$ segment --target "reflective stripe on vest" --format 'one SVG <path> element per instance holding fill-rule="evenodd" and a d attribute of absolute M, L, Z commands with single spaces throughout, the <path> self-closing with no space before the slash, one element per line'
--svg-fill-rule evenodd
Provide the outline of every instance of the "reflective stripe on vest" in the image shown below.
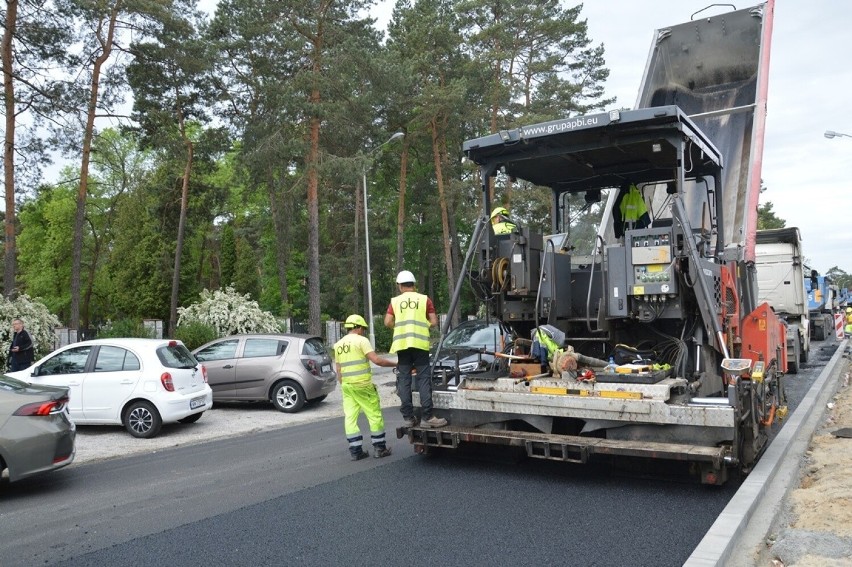
<path fill-rule="evenodd" d="M 371 368 L 368 360 L 359 345 L 359 335 L 349 334 L 338 341 L 334 346 L 334 351 L 335 361 L 340 365 L 341 371 L 341 380 L 345 383 L 366 383 L 371 382 Z"/>
<path fill-rule="evenodd" d="M 492 224 L 492 228 L 495 235 L 503 235 L 510 234 L 515 231 L 517 227 L 514 223 L 507 221 L 503 222 Z"/>
<path fill-rule="evenodd" d="M 643 215 L 647 213 L 647 208 L 641 193 L 635 185 L 631 185 L 628 193 L 621 202 L 620 207 L 623 222 L 637 222 Z"/>
<path fill-rule="evenodd" d="M 391 299 L 395 320 L 394 327 L 393 340 L 390 352 L 394 353 L 409 348 L 415 348 L 428 351 L 430 347 L 429 340 L 429 324 L 426 312 L 427 308 L 428 296 L 414 292 L 405 292 Z"/>

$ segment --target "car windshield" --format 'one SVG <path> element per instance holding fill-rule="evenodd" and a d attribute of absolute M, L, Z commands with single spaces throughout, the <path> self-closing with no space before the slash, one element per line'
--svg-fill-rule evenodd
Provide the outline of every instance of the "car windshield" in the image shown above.
<path fill-rule="evenodd" d="M 483 323 L 474 325 L 461 325 L 449 333 L 445 339 L 443 345 L 446 348 L 484 348 L 494 350 L 499 350 L 501 334 L 500 329 L 498 324 L 492 324 L 488 325 Z"/>
<path fill-rule="evenodd" d="M 163 365 L 172 368 L 187 369 L 196 367 L 198 363 L 186 347 L 182 344 L 170 344 L 157 349 L 157 355 Z"/>

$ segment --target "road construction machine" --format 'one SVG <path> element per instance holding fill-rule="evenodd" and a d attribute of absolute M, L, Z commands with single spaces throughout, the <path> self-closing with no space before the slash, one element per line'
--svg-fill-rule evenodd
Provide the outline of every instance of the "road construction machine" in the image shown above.
<path fill-rule="evenodd" d="M 491 314 L 515 331 L 515 345 L 498 356 L 503 363 L 497 372 L 466 375 L 463 380 L 434 387 L 434 414 L 450 419 L 443 428 L 410 427 L 401 431 L 420 453 L 478 443 L 519 447 L 531 457 L 581 463 L 624 457 L 683 461 L 707 484 L 725 483 L 731 470 L 749 471 L 765 448 L 771 426 L 785 413 L 782 376 L 787 367 L 785 326 L 767 303 L 758 304 L 754 252 L 773 10 L 772 0 L 759 6 L 712 16 L 700 15 L 686 23 L 656 30 L 636 108 L 575 116 L 496 132 L 463 143 L 465 157 L 479 166 L 484 209 L 468 252 L 470 282 L 481 292 Z M 518 225 L 511 233 L 498 235 L 488 228 L 494 186 L 511 182 L 513 192 L 549 191 L 551 207 L 549 234 Z M 540 331 L 550 338 L 542 357 Z M 451 310 L 457 305 L 458 285 Z"/>

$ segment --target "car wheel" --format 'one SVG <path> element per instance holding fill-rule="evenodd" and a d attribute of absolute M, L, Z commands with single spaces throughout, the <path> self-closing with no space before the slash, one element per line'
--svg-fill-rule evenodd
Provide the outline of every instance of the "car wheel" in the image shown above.
<path fill-rule="evenodd" d="M 287 413 L 295 413 L 302 409 L 305 403 L 306 398 L 303 389 L 295 382 L 289 380 L 285 380 L 276 383 L 272 389 L 271 401 L 279 411 Z"/>
<path fill-rule="evenodd" d="M 190 415 L 186 417 L 179 420 L 178 419 L 179 423 L 185 424 L 189 424 L 197 422 L 201 417 L 204 412 L 198 412 L 198 413 Z"/>
<path fill-rule="evenodd" d="M 131 404 L 126 410 L 124 416 L 124 425 L 126 429 L 133 437 L 142 438 L 151 438 L 157 435 L 161 428 L 162 424 L 162 420 L 158 412 L 154 406 L 148 402 L 144 401 L 138 401 Z"/>
<path fill-rule="evenodd" d="M 326 399 L 328 395 L 326 394 L 327 395 L 322 395 L 318 397 L 308 400 L 309 403 L 314 404 L 320 403 Z"/>

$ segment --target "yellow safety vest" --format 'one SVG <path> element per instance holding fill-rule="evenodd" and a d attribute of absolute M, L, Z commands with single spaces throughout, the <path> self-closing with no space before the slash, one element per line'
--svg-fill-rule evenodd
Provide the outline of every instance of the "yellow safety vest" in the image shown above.
<path fill-rule="evenodd" d="M 373 350 L 369 340 L 365 337 L 351 333 L 343 337 L 334 345 L 333 349 L 335 360 L 341 367 L 341 382 L 350 384 L 371 383 L 371 366 L 365 355 Z"/>
<path fill-rule="evenodd" d="M 544 345 L 547 350 L 548 354 L 548 360 L 553 360 L 554 353 L 560 349 L 560 347 L 553 339 L 540 329 L 537 329 L 536 333 L 537 333 L 536 337 L 539 342 Z"/>
<path fill-rule="evenodd" d="M 516 231 L 516 225 L 509 221 L 504 221 L 496 224 L 492 224 L 492 228 L 495 235 L 503 235 L 510 234 Z"/>
<path fill-rule="evenodd" d="M 628 193 L 621 202 L 620 207 L 620 211 L 622 215 L 622 220 L 626 223 L 636 223 L 641 217 L 647 213 L 647 208 L 640 192 L 635 185 L 631 185 Z"/>
<path fill-rule="evenodd" d="M 391 299 L 395 321 L 392 346 L 389 352 L 394 353 L 409 348 L 414 348 L 428 351 L 430 347 L 429 338 L 429 323 L 426 312 L 428 299 L 426 295 L 413 292 L 405 292 Z"/>

